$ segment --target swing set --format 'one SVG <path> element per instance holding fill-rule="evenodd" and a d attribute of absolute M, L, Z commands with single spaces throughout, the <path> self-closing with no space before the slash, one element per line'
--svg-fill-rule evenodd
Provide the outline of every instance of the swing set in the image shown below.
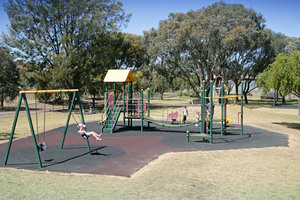
<path fill-rule="evenodd" d="M 14 136 L 16 126 L 21 106 L 22 100 L 24 100 L 25 108 L 31 133 L 36 154 L 39 166 L 41 168 L 43 167 L 40 155 L 40 151 L 42 151 L 46 150 L 45 134 L 46 112 L 45 104 L 44 105 L 44 123 L 43 142 L 39 144 L 39 136 L 36 137 L 35 131 L 33 126 L 32 119 L 30 114 L 30 110 L 27 99 L 26 95 L 29 94 L 33 94 L 37 95 L 38 94 L 59 93 L 73 93 L 73 95 L 71 103 L 69 107 L 69 112 L 61 143 L 60 148 L 61 150 L 63 147 L 64 143 L 69 123 L 71 115 L 74 117 L 72 114 L 72 111 L 74 107 L 75 98 L 77 98 L 77 100 L 81 117 L 81 124 L 85 124 L 84 118 L 83 116 L 82 107 L 80 101 L 79 90 L 77 89 L 63 89 L 59 90 L 47 90 L 25 91 L 20 91 L 19 94 L 19 98 L 17 107 L 13 124 L 8 145 L 5 157 L 4 164 L 5 166 L 7 163 L 12 143 Z M 37 109 L 36 96 L 35 98 L 36 120 L 36 126 L 37 126 L 36 130 L 38 134 L 38 131 Z M 88 150 L 90 150 L 90 147 L 89 142 L 87 137 L 86 140 Z M 46 99 L 45 97 L 45 102 L 46 104 Z M 74 118 L 76 122 L 77 122 L 75 118 Z"/>

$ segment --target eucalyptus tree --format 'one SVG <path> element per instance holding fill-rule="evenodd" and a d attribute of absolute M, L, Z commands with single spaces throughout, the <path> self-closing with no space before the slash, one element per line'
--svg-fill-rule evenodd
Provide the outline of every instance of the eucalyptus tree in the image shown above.
<path fill-rule="evenodd" d="M 86 74 L 85 85 L 88 91 L 92 96 L 93 101 L 97 95 L 103 93 L 105 88 L 103 82 L 104 77 L 108 69 L 112 69 L 129 68 L 133 70 L 139 69 L 143 65 L 146 60 L 146 56 L 144 47 L 142 45 L 142 38 L 141 36 L 118 32 L 113 32 L 112 31 L 99 34 L 95 35 L 93 41 L 88 49 L 90 59 L 86 62 L 86 71 L 82 73 Z M 93 105 L 94 107 L 94 100 Z"/>
<path fill-rule="evenodd" d="M 30 63 L 35 67 L 36 77 L 39 83 L 39 87 L 47 85 L 48 88 L 57 88 L 61 87 L 70 88 L 82 88 L 85 82 L 87 69 L 86 67 L 88 62 L 92 56 L 88 50 L 94 39 L 95 35 L 104 33 L 108 31 L 117 31 L 130 20 L 130 15 L 126 14 L 122 8 L 122 3 L 114 0 L 23 0 L 9 0 L 3 4 L 10 22 L 9 33 L 2 35 L 3 40 L 7 46 L 11 48 L 17 56 L 24 59 L 25 63 Z"/>
<path fill-rule="evenodd" d="M 285 48 L 286 52 L 290 53 L 294 50 L 299 50 L 300 52 L 300 37 L 286 37 L 286 44 L 287 42 L 286 49 Z"/>
<path fill-rule="evenodd" d="M 260 71 L 268 61 L 267 59 L 270 54 L 269 44 L 270 42 L 270 31 L 265 30 L 264 20 L 262 15 L 257 13 L 252 9 L 248 9 L 240 4 L 227 4 L 221 1 L 205 8 L 194 11 L 192 10 L 186 13 L 171 13 L 167 19 L 161 21 L 157 30 L 152 29 L 144 34 L 149 54 L 153 63 L 162 63 L 159 66 L 163 67 L 170 73 L 174 74 L 187 82 L 196 94 L 200 95 L 200 86 L 203 80 L 208 82 L 218 76 L 223 76 L 226 83 L 235 74 L 236 84 L 238 85 L 242 79 L 246 78 L 250 80 L 255 75 L 249 75 L 252 71 L 252 67 L 257 67 Z"/>
<path fill-rule="evenodd" d="M 17 65 L 14 61 L 8 49 L 0 46 L 0 106 L 4 106 L 4 100 L 9 99 L 9 100 L 13 100 L 18 94 L 19 80 L 19 74 L 18 70 Z"/>
<path fill-rule="evenodd" d="M 251 82 L 255 81 L 258 74 L 262 72 L 273 60 L 275 57 L 275 53 L 272 47 L 272 35 L 270 30 L 266 30 L 266 31 L 259 29 L 251 23 L 250 23 L 247 29 L 242 27 L 238 27 L 229 32 L 227 36 L 229 38 L 235 38 L 233 39 L 228 39 L 228 46 L 232 47 L 233 49 L 231 56 L 228 58 L 227 69 L 229 76 L 228 78 L 235 83 L 236 95 L 238 92 L 238 87 L 241 80 L 244 80 L 244 95 L 246 103 L 248 103 L 247 98 L 247 93 L 251 92 L 255 88 L 250 88 Z"/>

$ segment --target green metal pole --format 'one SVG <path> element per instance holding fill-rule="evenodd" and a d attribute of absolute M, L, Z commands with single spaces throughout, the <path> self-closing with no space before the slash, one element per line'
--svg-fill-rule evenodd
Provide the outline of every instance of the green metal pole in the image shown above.
<path fill-rule="evenodd" d="M 84 117 L 82 110 L 82 108 L 80 98 L 79 92 L 74 93 L 76 94 L 79 108 L 81 116 L 82 122 L 82 124 L 85 124 Z M 86 141 L 88 150 L 90 150 L 90 147 L 88 138 L 86 138 Z"/>
<path fill-rule="evenodd" d="M 134 98 L 133 89 L 133 83 L 131 80 L 130 84 L 131 98 L 132 100 Z M 131 127 L 133 124 L 133 120 L 131 117 Z M 133 101 L 131 101 L 131 104 L 133 104 Z"/>
<path fill-rule="evenodd" d="M 186 131 L 186 142 L 189 142 L 189 136 L 190 138 L 189 132 L 190 131 Z"/>
<path fill-rule="evenodd" d="M 203 81 L 202 86 L 201 102 L 201 133 L 205 133 L 205 81 Z"/>
<path fill-rule="evenodd" d="M 131 127 L 132 125 L 131 121 L 132 122 L 130 117 L 129 116 L 131 116 L 131 110 L 132 98 L 130 88 L 130 83 L 132 82 L 128 82 L 128 89 L 127 87 L 128 93 L 127 91 L 128 95 L 128 103 L 127 101 L 128 105 L 128 111 L 127 111 L 128 113 L 128 127 Z"/>
<path fill-rule="evenodd" d="M 22 94 L 23 96 L 25 107 L 27 115 L 30 128 L 33 140 L 36 153 L 36 155 L 38 159 L 39 167 L 42 168 L 42 164 L 39 152 L 38 144 L 37 144 L 35 135 L 34 130 L 32 123 L 31 117 L 30 115 L 30 111 L 26 97 L 26 94 Z"/>
<path fill-rule="evenodd" d="M 206 107 L 207 101 L 206 96 L 209 96 L 207 94 L 207 90 L 204 90 L 204 98 L 203 103 L 204 101 L 203 108 L 204 112 L 203 110 L 204 115 L 203 128 L 203 133 L 206 134 L 206 122 L 207 112 Z"/>
<path fill-rule="evenodd" d="M 224 98 L 223 100 L 224 94 L 224 83 L 222 80 L 221 87 L 221 98 L 222 96 L 221 101 L 221 136 L 223 136 L 224 128 Z M 225 116 L 225 124 L 226 122 L 226 114 Z"/>
<path fill-rule="evenodd" d="M 5 158 L 4 163 L 5 166 L 7 163 L 8 158 L 11 147 L 12 142 L 15 130 L 16 125 L 17 123 L 19 112 L 21 106 L 22 98 L 22 93 L 21 95 L 20 93 L 18 102 L 17 106 L 17 110 L 16 111 L 14 120 L 11 132 L 9 141 L 7 149 Z"/>
<path fill-rule="evenodd" d="M 227 115 L 227 99 L 224 99 L 224 105 L 225 103 L 224 107 L 224 111 L 225 119 L 226 119 Z M 225 120 L 224 127 L 225 125 L 225 129 L 224 133 L 226 134 L 226 130 L 227 124 L 226 120 Z M 228 95 L 228 91 L 225 90 L 225 95 Z"/>
<path fill-rule="evenodd" d="M 244 81 L 240 82 L 242 83 L 241 88 L 241 126 L 240 131 L 241 129 L 241 135 L 243 135 L 243 93 L 244 85 Z"/>
<path fill-rule="evenodd" d="M 60 148 L 62 149 L 64 144 L 65 139 L 67 130 L 68 128 L 70 118 L 73 106 L 75 100 L 75 96 L 76 96 L 74 92 L 73 96 L 69 110 L 69 113 L 67 119 L 66 125 L 65 127 L 63 136 Z"/>
<path fill-rule="evenodd" d="M 210 143 L 214 142 L 213 141 L 213 136 L 212 132 L 213 126 L 213 112 L 212 114 L 213 108 L 213 82 L 211 79 L 210 84 Z"/>
<path fill-rule="evenodd" d="M 116 83 L 114 83 L 114 107 L 116 104 Z"/>
<path fill-rule="evenodd" d="M 108 85 L 106 82 L 106 91 L 105 102 L 106 102 L 104 106 L 106 107 L 108 104 Z M 107 113 L 108 108 L 105 108 L 106 110 Z"/>
<path fill-rule="evenodd" d="M 141 105 L 140 103 L 141 107 L 141 132 L 143 132 L 143 126 L 144 124 L 143 123 L 143 118 L 144 112 L 143 108 L 144 110 L 143 105 L 144 105 L 143 98 L 143 89 L 141 89 Z"/>
<path fill-rule="evenodd" d="M 147 111 L 148 112 L 147 115 L 149 118 L 150 116 L 150 88 L 147 88 L 147 99 L 148 97 Z M 148 122 L 148 129 L 150 126 L 150 122 Z"/>
<path fill-rule="evenodd" d="M 200 109 L 201 113 L 200 114 L 200 119 L 199 123 L 200 133 L 204 133 L 202 131 L 203 128 L 202 125 L 204 117 L 203 108 L 203 98 L 204 94 L 202 89 L 200 95 L 201 95 L 200 98 L 201 99 L 200 102 L 201 102 Z"/>
<path fill-rule="evenodd" d="M 124 81 L 123 86 L 123 128 L 125 128 L 125 119 L 126 105 L 126 90 L 125 92 L 126 88 L 126 85 Z"/>

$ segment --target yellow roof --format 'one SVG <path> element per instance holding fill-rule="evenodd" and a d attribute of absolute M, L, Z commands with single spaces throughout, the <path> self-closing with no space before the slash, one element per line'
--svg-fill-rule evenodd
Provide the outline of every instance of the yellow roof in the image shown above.
<path fill-rule="evenodd" d="M 109 69 L 104 79 L 104 82 L 113 82 L 111 83 L 118 82 L 133 82 L 135 81 L 133 76 L 131 70 L 127 69 Z"/>

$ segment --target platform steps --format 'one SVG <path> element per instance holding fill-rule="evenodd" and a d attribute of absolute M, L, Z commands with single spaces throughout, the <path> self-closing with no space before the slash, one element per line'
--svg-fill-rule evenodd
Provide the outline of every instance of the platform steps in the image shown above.
<path fill-rule="evenodd" d="M 236 127 L 226 127 L 225 126 L 224 131 L 236 131 L 240 130 L 240 128 Z"/>
<path fill-rule="evenodd" d="M 113 108 L 109 108 L 107 111 L 106 115 L 106 119 L 103 125 L 102 130 L 103 133 L 113 133 L 114 130 L 118 121 L 121 111 L 121 109 L 119 106 L 118 108 L 114 107 Z"/>
<path fill-rule="evenodd" d="M 186 136 L 186 141 L 189 142 L 190 141 L 190 137 L 194 137 L 201 138 L 204 139 L 202 140 L 209 139 L 210 141 L 211 137 L 209 134 L 201 133 L 189 133 L 189 131 L 187 131 Z"/>

